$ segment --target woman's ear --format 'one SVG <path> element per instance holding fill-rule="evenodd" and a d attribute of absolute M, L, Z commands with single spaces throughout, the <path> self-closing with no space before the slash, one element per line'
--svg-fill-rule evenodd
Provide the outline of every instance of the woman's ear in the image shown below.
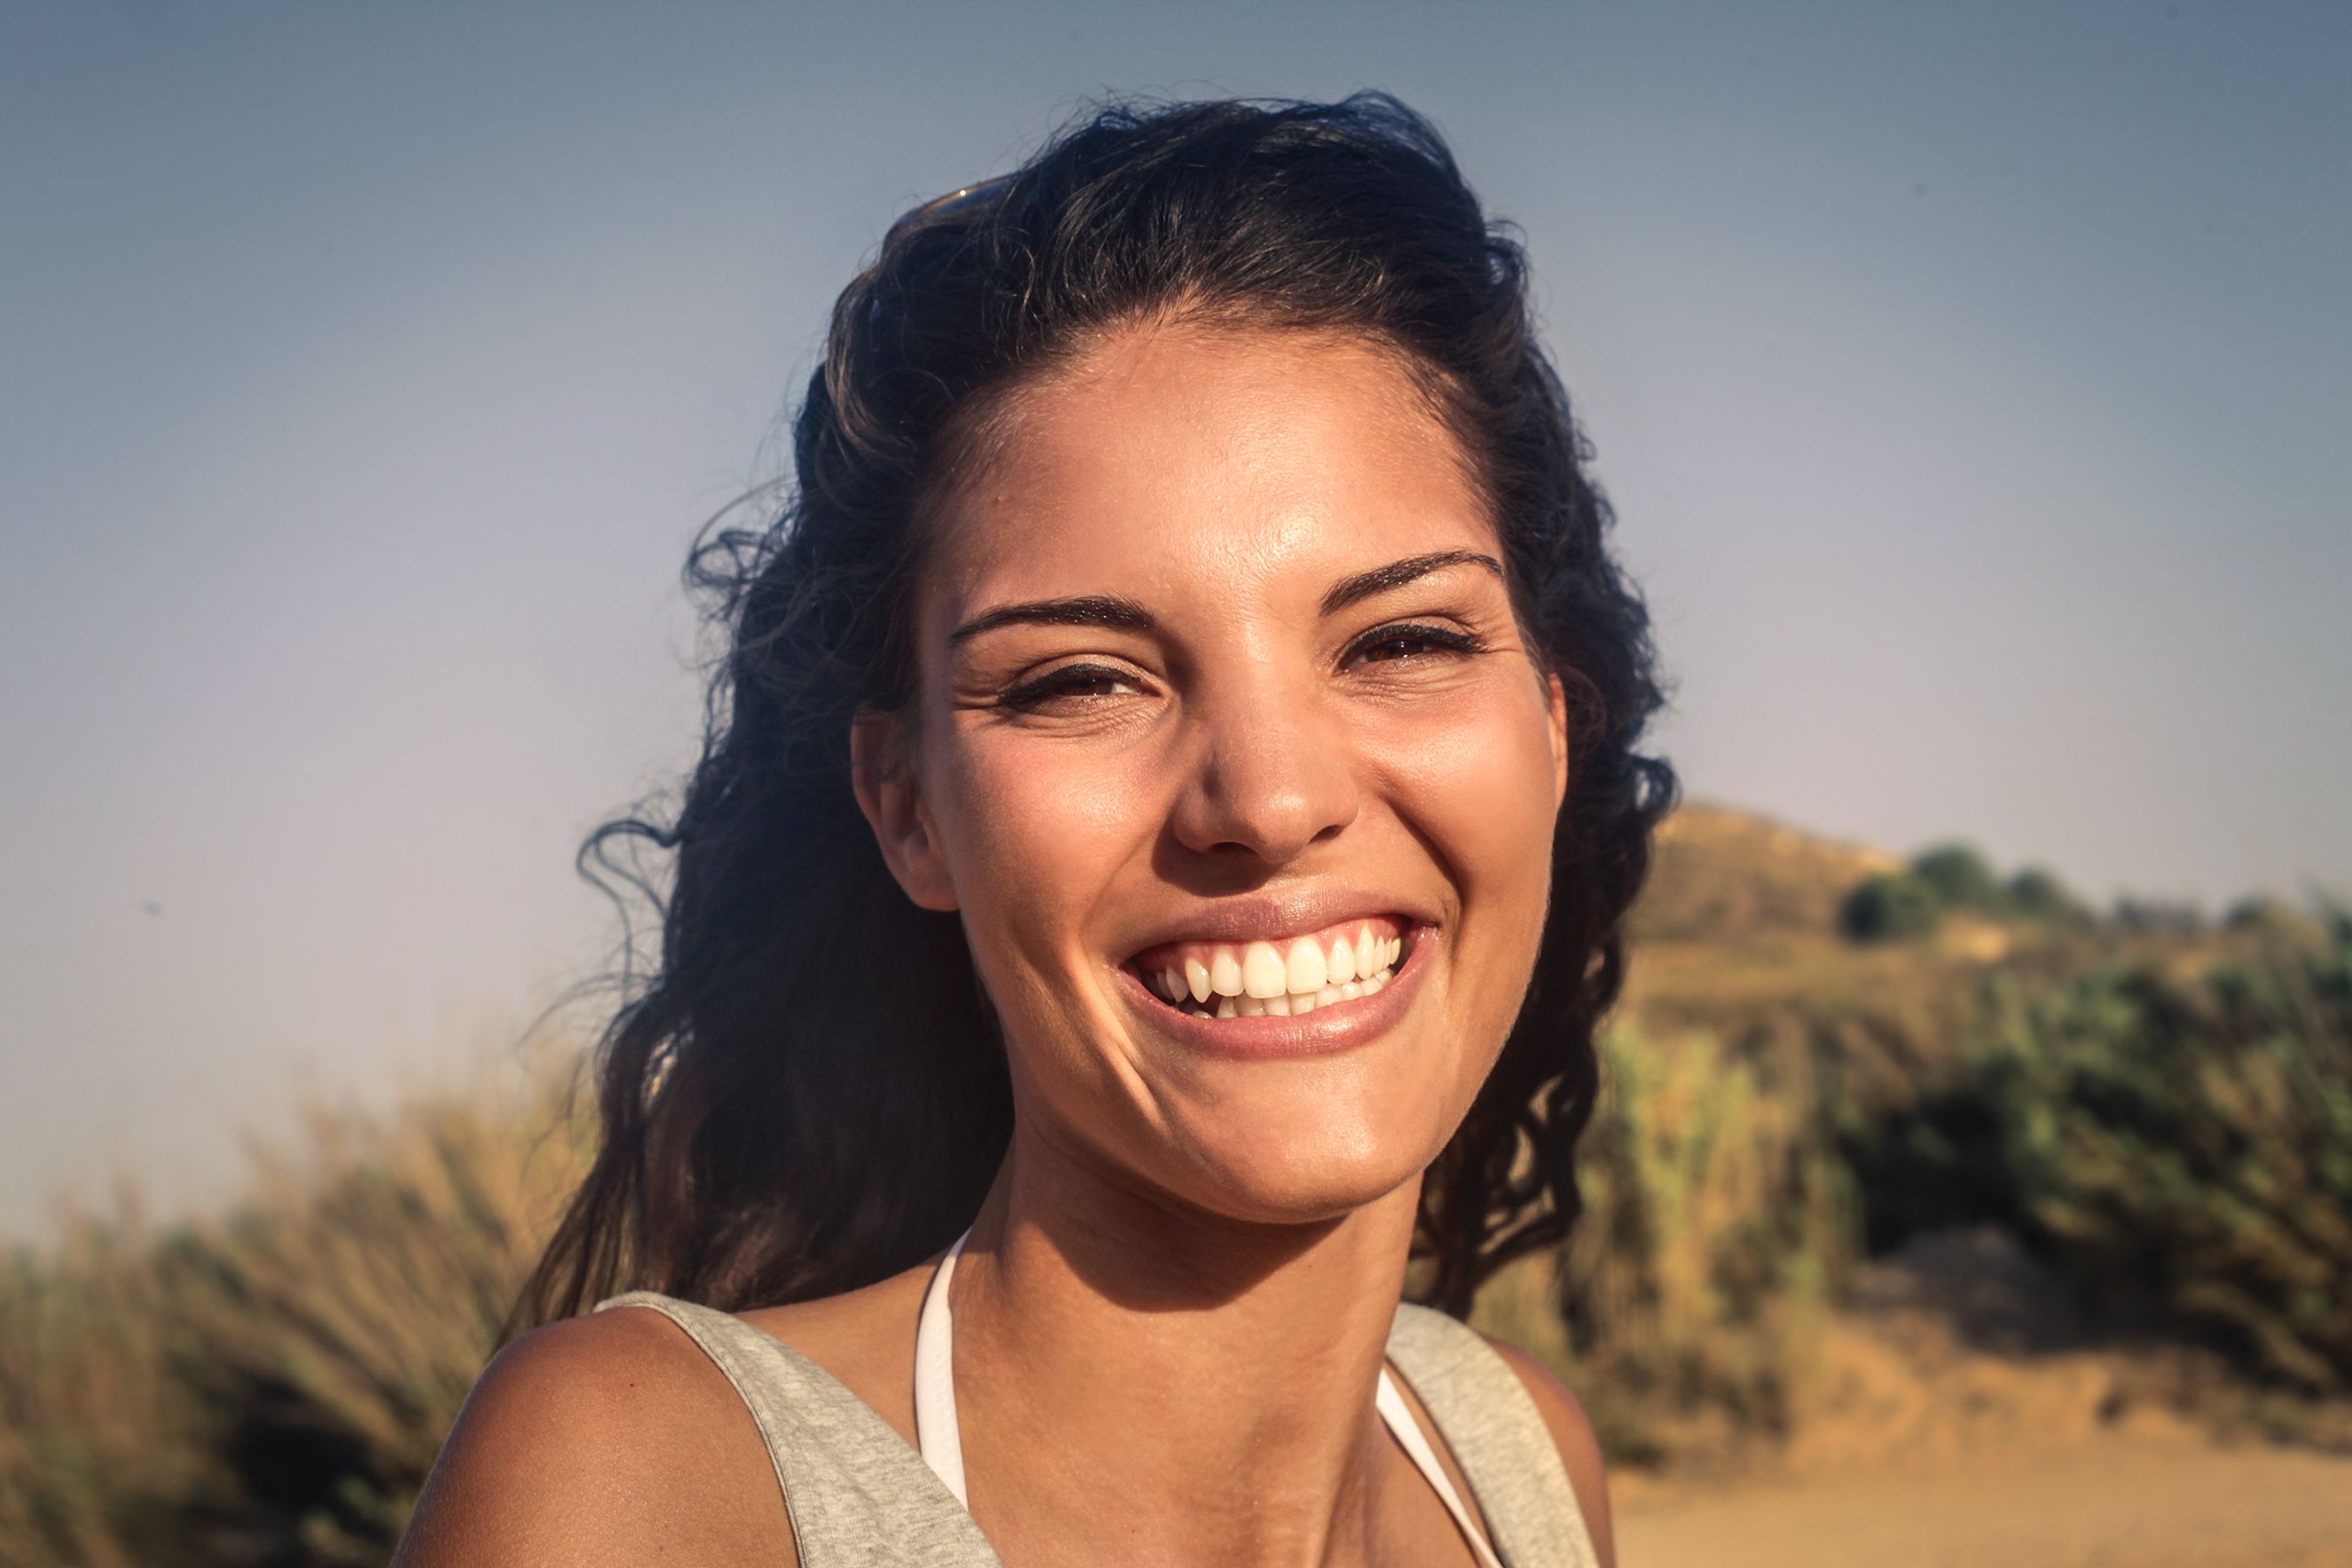
<path fill-rule="evenodd" d="M 1549 728 L 1555 777 L 1555 812 L 1564 800 L 1570 775 L 1570 751 L 1568 704 L 1563 682 L 1557 674 L 1548 674 L 1545 679 L 1547 691 Z"/>
<path fill-rule="evenodd" d="M 922 909 L 944 912 L 956 910 L 958 902 L 948 868 L 909 764 L 900 718 L 862 710 L 852 722 L 851 758 L 854 793 L 893 876 L 913 902 Z"/>

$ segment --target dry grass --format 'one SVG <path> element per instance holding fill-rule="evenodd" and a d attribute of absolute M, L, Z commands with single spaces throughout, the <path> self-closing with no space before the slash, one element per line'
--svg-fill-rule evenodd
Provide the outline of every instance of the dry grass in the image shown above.
<path fill-rule="evenodd" d="M 1604 1090 L 1583 1161 L 1588 1212 L 1564 1257 L 1527 1258 L 1496 1279 L 1482 1296 L 1476 1323 L 1549 1361 L 1580 1391 L 1607 1448 L 1618 1458 L 1640 1461 L 1725 1453 L 1754 1436 L 1783 1434 L 1836 1282 L 1849 1260 L 1854 1226 L 1801 1052 L 1775 1063 L 1738 1058 L 1704 1033 L 1654 1038 L 1620 1029 L 1606 1040 Z"/>
<path fill-rule="evenodd" d="M 118 1223 L 78 1225 L 54 1258 L 16 1257 L 0 1279 L 0 1563 L 82 1563 L 100 1568 L 157 1559 L 168 1499 L 192 1494 L 208 1482 L 215 1464 L 201 1440 L 199 1412 L 169 1373 L 173 1348 L 165 1332 L 177 1305 L 152 1242 L 133 1217 Z"/>
<path fill-rule="evenodd" d="M 78 1225 L 51 1257 L 17 1256 L 0 1282 L 0 1561 L 14 1564 L 373 1563 L 386 1557 L 446 1428 L 485 1359 L 562 1194 L 576 1177 L 585 1140 L 551 1092 L 526 1100 L 478 1093 L 425 1100 L 383 1119 L 314 1111 L 299 1152 L 263 1155 L 250 1196 L 226 1218 L 157 1233 L 130 1215 Z"/>

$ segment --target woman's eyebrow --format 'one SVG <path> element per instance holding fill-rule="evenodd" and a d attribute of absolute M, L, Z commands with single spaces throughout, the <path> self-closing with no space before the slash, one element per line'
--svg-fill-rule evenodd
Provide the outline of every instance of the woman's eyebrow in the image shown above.
<path fill-rule="evenodd" d="M 988 610 L 951 631 L 949 641 L 951 647 L 981 634 L 1009 625 L 1100 626 L 1137 631 L 1152 631 L 1158 624 L 1149 613 L 1132 601 L 1110 595 L 1086 595 L 1013 604 Z"/>
<path fill-rule="evenodd" d="M 1328 591 L 1321 603 L 1321 613 L 1327 616 L 1364 599 L 1393 589 L 1428 574 L 1454 565 L 1475 563 L 1491 571 L 1499 580 L 1505 576 L 1500 563 L 1493 557 L 1477 552 L 1454 550 L 1405 558 L 1342 580 Z"/>
<path fill-rule="evenodd" d="M 1084 595 L 1011 604 L 988 610 L 958 626 L 949 636 L 950 647 L 1008 625 L 1101 626 L 1136 631 L 1154 631 L 1156 619 L 1136 602 L 1112 595 Z M 1479 564 L 1502 578 L 1502 566 L 1494 557 L 1474 551 L 1454 550 L 1405 558 L 1344 579 L 1327 593 L 1319 608 L 1326 616 L 1368 597 L 1393 589 L 1433 573 L 1459 564 Z"/>

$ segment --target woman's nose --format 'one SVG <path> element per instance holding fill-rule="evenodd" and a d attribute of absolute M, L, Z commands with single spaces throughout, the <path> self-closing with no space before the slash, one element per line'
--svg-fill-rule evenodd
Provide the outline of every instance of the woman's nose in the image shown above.
<path fill-rule="evenodd" d="M 1317 841 L 1342 830 L 1356 818 L 1360 803 L 1353 759 L 1347 737 L 1318 704 L 1268 697 L 1261 691 L 1254 701 L 1249 693 L 1197 711 L 1193 763 L 1174 812 L 1173 833 L 1187 848 L 1221 858 L 1246 855 L 1273 867 L 1289 863 Z"/>

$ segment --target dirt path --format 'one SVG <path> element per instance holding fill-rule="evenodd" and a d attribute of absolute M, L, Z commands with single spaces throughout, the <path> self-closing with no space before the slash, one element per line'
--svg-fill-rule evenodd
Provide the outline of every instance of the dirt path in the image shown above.
<path fill-rule="evenodd" d="M 2149 1394 L 2151 1363 L 2097 1342 L 2051 1281 L 1998 1232 L 1950 1234 L 1861 1271 L 1849 1310 L 1830 1331 L 1798 1432 L 1769 1475 L 1720 1483 L 1624 1476 L 1616 1486 L 1620 1562 L 1631 1568 L 2352 1568 L 2352 1426 L 2336 1422 L 2332 1443 L 2297 1447 L 2220 1440 Z"/>
<path fill-rule="evenodd" d="M 2352 1457 L 2283 1448 L 2225 1447 L 2179 1439 L 2149 1440 L 2120 1435 L 2013 1458 L 1987 1455 L 1958 1456 L 1929 1466 L 1822 1474 L 1710 1487 L 1692 1483 L 1630 1485 L 1618 1504 L 1619 1559 L 1631 1568 L 2352 1568 Z"/>

